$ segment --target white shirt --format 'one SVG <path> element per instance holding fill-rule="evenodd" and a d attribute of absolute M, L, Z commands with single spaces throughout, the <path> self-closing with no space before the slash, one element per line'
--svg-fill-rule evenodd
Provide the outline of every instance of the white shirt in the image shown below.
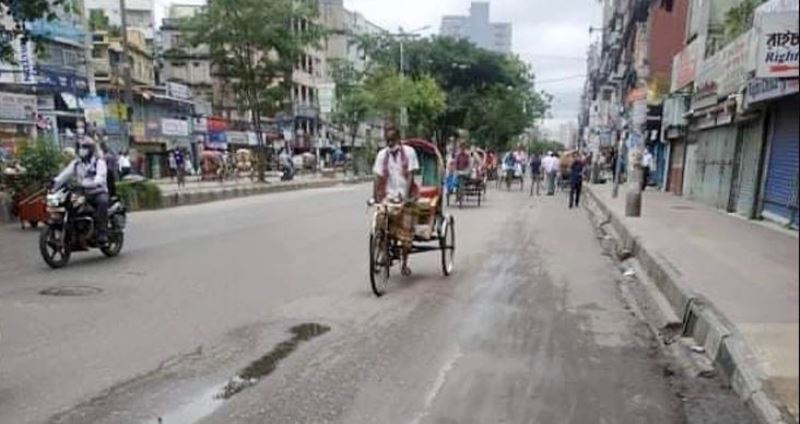
<path fill-rule="evenodd" d="M 549 173 L 558 171 L 560 167 L 560 161 L 556 158 L 552 156 L 547 156 L 542 161 L 542 167 L 545 172 Z"/>
<path fill-rule="evenodd" d="M 653 166 L 653 156 L 649 152 L 645 152 L 643 156 L 642 161 L 642 166 L 648 168 L 652 168 Z"/>
<path fill-rule="evenodd" d="M 125 155 L 123 155 L 119 157 L 118 161 L 120 169 L 129 168 L 131 167 L 131 163 L 129 157 Z"/>
<path fill-rule="evenodd" d="M 389 155 L 387 164 L 388 170 L 388 178 L 386 190 L 387 197 L 405 199 L 409 196 L 410 182 L 404 175 L 401 153 L 391 154 L 388 147 L 381 150 L 377 155 L 373 169 L 374 174 L 378 176 L 383 176 L 384 172 L 384 165 L 387 155 Z M 412 174 L 420 169 L 418 159 L 415 151 L 412 147 L 403 145 L 402 148 L 408 163 L 408 171 Z"/>

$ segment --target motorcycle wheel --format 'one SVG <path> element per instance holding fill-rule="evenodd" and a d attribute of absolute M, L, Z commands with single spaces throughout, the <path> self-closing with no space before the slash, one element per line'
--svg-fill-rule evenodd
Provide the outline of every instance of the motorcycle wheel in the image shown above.
<path fill-rule="evenodd" d="M 114 257 L 118 255 L 121 251 L 124 244 L 124 232 L 117 232 L 111 233 L 107 245 L 101 247 L 100 249 L 103 254 L 107 257 Z"/>
<path fill-rule="evenodd" d="M 56 269 L 61 268 L 67 265 L 70 259 L 71 253 L 70 247 L 65 243 L 62 242 L 59 247 L 55 235 L 56 229 L 52 226 L 49 225 L 41 231 L 39 241 L 39 247 L 40 253 L 43 259 L 51 268 Z"/>

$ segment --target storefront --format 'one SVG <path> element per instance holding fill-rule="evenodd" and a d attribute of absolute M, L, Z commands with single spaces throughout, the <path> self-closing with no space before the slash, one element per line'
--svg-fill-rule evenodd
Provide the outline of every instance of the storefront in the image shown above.
<path fill-rule="evenodd" d="M 11 153 L 15 152 L 20 143 L 30 141 L 36 134 L 35 128 L 37 100 L 36 96 L 23 94 L 9 93 L 0 93 L 0 145 Z"/>
<path fill-rule="evenodd" d="M 729 206 L 733 174 L 733 162 L 735 155 L 737 135 L 737 128 L 732 123 L 735 104 L 725 103 L 699 112 L 695 117 L 694 137 L 687 149 L 687 171 L 684 186 L 684 195 L 691 199 L 722 210 L 728 210 Z"/>
<path fill-rule="evenodd" d="M 796 228 L 800 219 L 798 215 L 798 192 L 800 184 L 798 180 L 798 173 L 800 149 L 800 131 L 797 120 L 800 115 L 800 95 L 795 94 L 772 104 L 770 112 L 772 118 L 770 122 L 768 156 L 767 162 L 762 215 L 767 218 L 792 226 Z"/>

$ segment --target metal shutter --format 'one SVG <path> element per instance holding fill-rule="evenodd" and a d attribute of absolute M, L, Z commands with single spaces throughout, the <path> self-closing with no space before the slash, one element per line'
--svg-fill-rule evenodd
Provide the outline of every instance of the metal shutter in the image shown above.
<path fill-rule="evenodd" d="M 754 212 L 755 200 L 758 189 L 757 185 L 758 179 L 758 168 L 762 147 L 762 128 L 763 120 L 757 119 L 740 128 L 742 135 L 742 143 L 738 166 L 738 172 L 736 184 L 737 189 L 734 195 L 736 196 L 735 209 L 736 212 L 748 218 L 754 217 L 755 211 Z"/>
<path fill-rule="evenodd" d="M 799 96 L 793 96 L 776 105 L 774 119 L 766 184 L 764 203 L 765 212 L 796 226 L 798 222 L 798 176 L 800 132 L 797 120 L 800 113 Z"/>

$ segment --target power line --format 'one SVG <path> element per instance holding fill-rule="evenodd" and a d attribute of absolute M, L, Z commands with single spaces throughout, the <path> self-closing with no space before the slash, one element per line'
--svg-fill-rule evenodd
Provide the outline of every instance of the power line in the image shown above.
<path fill-rule="evenodd" d="M 534 84 L 537 85 L 545 83 L 551 83 L 564 81 L 581 78 L 585 78 L 586 77 L 585 73 L 580 75 L 574 75 L 561 78 L 552 79 L 546 80 L 534 80 Z"/>

